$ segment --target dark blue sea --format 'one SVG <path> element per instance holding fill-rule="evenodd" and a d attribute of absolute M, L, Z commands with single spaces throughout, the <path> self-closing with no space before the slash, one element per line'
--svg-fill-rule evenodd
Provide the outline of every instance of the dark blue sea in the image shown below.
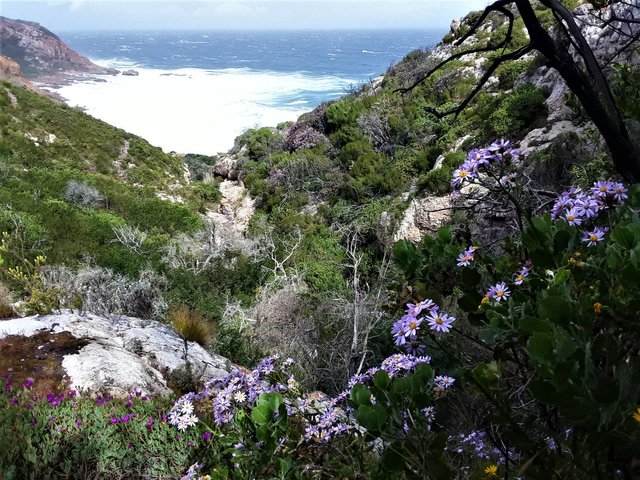
<path fill-rule="evenodd" d="M 133 69 L 140 74 L 136 77 L 117 77 L 106 82 L 65 87 L 59 91 L 72 104 L 82 106 L 91 114 L 118 126 L 139 134 L 168 150 L 210 153 L 228 148 L 233 144 L 233 138 L 247 128 L 276 124 L 281 121 L 292 120 L 324 101 L 335 99 L 353 87 L 377 77 L 413 50 L 430 48 L 440 40 L 445 32 L 440 30 L 343 30 L 339 31 L 222 31 L 64 32 L 59 35 L 69 46 L 97 63 L 124 70 Z M 160 123 L 156 106 L 161 97 L 165 120 Z M 203 131 L 201 121 L 206 118 L 208 129 Z M 176 116 L 182 120 L 177 126 L 173 123 Z M 194 122 L 186 126 L 187 119 Z"/>

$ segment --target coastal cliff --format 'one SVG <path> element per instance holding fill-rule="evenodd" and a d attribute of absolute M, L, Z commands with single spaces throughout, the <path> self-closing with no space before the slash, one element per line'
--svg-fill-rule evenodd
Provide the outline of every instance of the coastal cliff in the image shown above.
<path fill-rule="evenodd" d="M 2 47 L 2 55 L 16 61 L 25 77 L 32 79 L 43 79 L 81 73 L 96 74 L 114 74 L 118 71 L 96 65 L 87 58 L 72 50 L 56 35 L 36 22 L 9 19 L 5 17 L 0 17 L 0 43 Z"/>

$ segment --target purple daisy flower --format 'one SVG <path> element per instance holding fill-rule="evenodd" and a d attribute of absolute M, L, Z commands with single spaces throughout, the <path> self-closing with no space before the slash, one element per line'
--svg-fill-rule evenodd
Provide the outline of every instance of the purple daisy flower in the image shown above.
<path fill-rule="evenodd" d="M 424 319 L 412 317 L 406 318 L 408 317 L 403 317 L 405 320 L 405 329 L 406 327 L 405 336 L 408 337 L 415 337 L 423 320 Z"/>
<path fill-rule="evenodd" d="M 623 184 L 619 182 L 612 182 L 611 187 L 611 192 L 614 199 L 621 203 L 628 199 L 627 190 Z"/>
<path fill-rule="evenodd" d="M 495 298 L 496 302 L 500 302 L 501 300 L 505 300 L 510 296 L 511 292 L 510 291 L 504 282 L 501 282 L 491 287 L 487 295 L 490 298 Z"/>
<path fill-rule="evenodd" d="M 430 316 L 426 318 L 429 326 L 432 331 L 447 333 L 450 331 L 451 325 L 456 319 L 443 313 L 431 312 Z"/>
<path fill-rule="evenodd" d="M 391 329 L 392 334 L 395 338 L 394 343 L 399 346 L 405 344 L 406 334 L 406 326 L 405 321 L 403 316 L 402 318 L 395 322 Z"/>
<path fill-rule="evenodd" d="M 606 228 L 595 227 L 593 231 L 587 231 L 583 232 L 583 237 L 580 242 L 587 243 L 588 248 L 596 245 L 604 239 L 604 235 L 609 230 Z"/>
<path fill-rule="evenodd" d="M 529 268 L 526 267 L 522 267 L 520 271 L 515 274 L 515 276 L 514 281 L 515 285 L 521 285 L 524 283 L 524 279 L 529 276 Z"/>
<path fill-rule="evenodd" d="M 597 197 L 602 197 L 602 198 L 606 197 L 608 193 L 613 193 L 611 182 L 607 181 L 599 181 L 594 183 L 594 185 L 590 190 L 592 194 Z"/>
<path fill-rule="evenodd" d="M 565 219 L 571 227 L 572 226 L 576 226 L 581 224 L 582 223 L 582 219 L 580 213 L 576 207 L 569 209 L 565 214 Z"/>
<path fill-rule="evenodd" d="M 438 388 L 444 390 L 445 390 L 451 387 L 455 381 L 456 380 L 452 377 L 443 375 L 439 375 L 434 378 L 434 385 Z"/>

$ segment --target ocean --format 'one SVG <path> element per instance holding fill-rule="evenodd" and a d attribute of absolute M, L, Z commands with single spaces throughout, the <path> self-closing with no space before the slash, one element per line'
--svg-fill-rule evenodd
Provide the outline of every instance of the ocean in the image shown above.
<path fill-rule="evenodd" d="M 394 63 L 416 48 L 428 48 L 436 44 L 446 32 L 439 30 L 363 30 L 357 31 L 257 31 L 68 32 L 59 35 L 69 46 L 98 64 L 124 70 L 136 70 L 137 76 L 120 75 L 72 83 L 56 90 L 72 105 L 84 108 L 87 113 L 140 136 L 168 152 L 213 154 L 226 151 L 233 145 L 234 138 L 248 128 L 276 125 L 281 122 L 292 120 L 323 102 L 334 99 L 382 74 Z"/>

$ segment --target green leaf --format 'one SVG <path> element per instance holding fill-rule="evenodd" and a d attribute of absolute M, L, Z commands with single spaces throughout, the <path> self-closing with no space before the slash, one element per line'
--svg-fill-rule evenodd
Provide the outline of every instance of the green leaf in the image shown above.
<path fill-rule="evenodd" d="M 258 425 L 262 425 L 268 423 L 272 419 L 274 414 L 274 410 L 267 404 L 263 403 L 258 405 L 252 410 L 251 415 L 252 420 Z"/>
<path fill-rule="evenodd" d="M 356 384 L 353 388 L 351 392 L 351 400 L 358 405 L 371 405 L 371 392 L 368 388 L 361 384 Z"/>
<path fill-rule="evenodd" d="M 537 332 L 527 341 L 527 349 L 531 357 L 542 364 L 548 364 L 552 362 L 554 357 L 553 348 L 553 343 L 551 335 L 546 333 Z"/>
<path fill-rule="evenodd" d="M 571 275 L 571 273 L 568 269 L 562 268 L 558 270 L 557 270 L 554 277 L 553 281 L 553 285 L 555 286 L 564 284 L 568 279 Z"/>
<path fill-rule="evenodd" d="M 372 406 L 362 405 L 356 410 L 356 418 L 359 424 L 372 433 L 379 433 L 383 429 L 388 417 L 385 407 L 379 404 L 377 404 Z"/>
<path fill-rule="evenodd" d="M 538 302 L 538 313 L 541 318 L 550 320 L 551 322 L 558 323 L 566 323 L 572 316 L 574 306 L 566 297 L 562 297 L 553 295 L 540 299 Z"/>
<path fill-rule="evenodd" d="M 635 244 L 635 236 L 633 231 L 632 231 L 626 226 L 620 224 L 614 228 L 611 234 L 611 237 L 614 242 L 624 248 L 628 249 L 632 248 Z"/>
<path fill-rule="evenodd" d="M 411 242 L 407 240 L 402 240 L 395 243 L 393 247 L 393 254 L 396 262 L 404 272 L 406 275 L 411 276 L 420 270 L 422 262 L 420 253 L 416 246 Z"/>
<path fill-rule="evenodd" d="M 391 380 L 387 372 L 383 371 L 384 370 L 379 370 L 374 376 L 374 385 L 379 389 L 384 391 L 388 390 L 391 383 Z"/>
<path fill-rule="evenodd" d="M 501 378 L 501 374 L 500 369 L 497 362 L 493 361 L 489 363 L 482 363 L 477 366 L 472 370 L 472 374 L 476 381 L 487 388 L 491 388 L 497 385 L 498 380 Z"/>
<path fill-rule="evenodd" d="M 549 332 L 552 330 L 551 323 L 545 320 L 529 316 L 525 316 L 520 320 L 518 325 L 520 329 L 525 332 L 531 333 L 538 332 Z"/>
<path fill-rule="evenodd" d="M 438 237 L 442 242 L 447 243 L 451 243 L 453 238 L 452 235 L 451 230 L 444 226 L 438 229 L 437 233 Z"/>

